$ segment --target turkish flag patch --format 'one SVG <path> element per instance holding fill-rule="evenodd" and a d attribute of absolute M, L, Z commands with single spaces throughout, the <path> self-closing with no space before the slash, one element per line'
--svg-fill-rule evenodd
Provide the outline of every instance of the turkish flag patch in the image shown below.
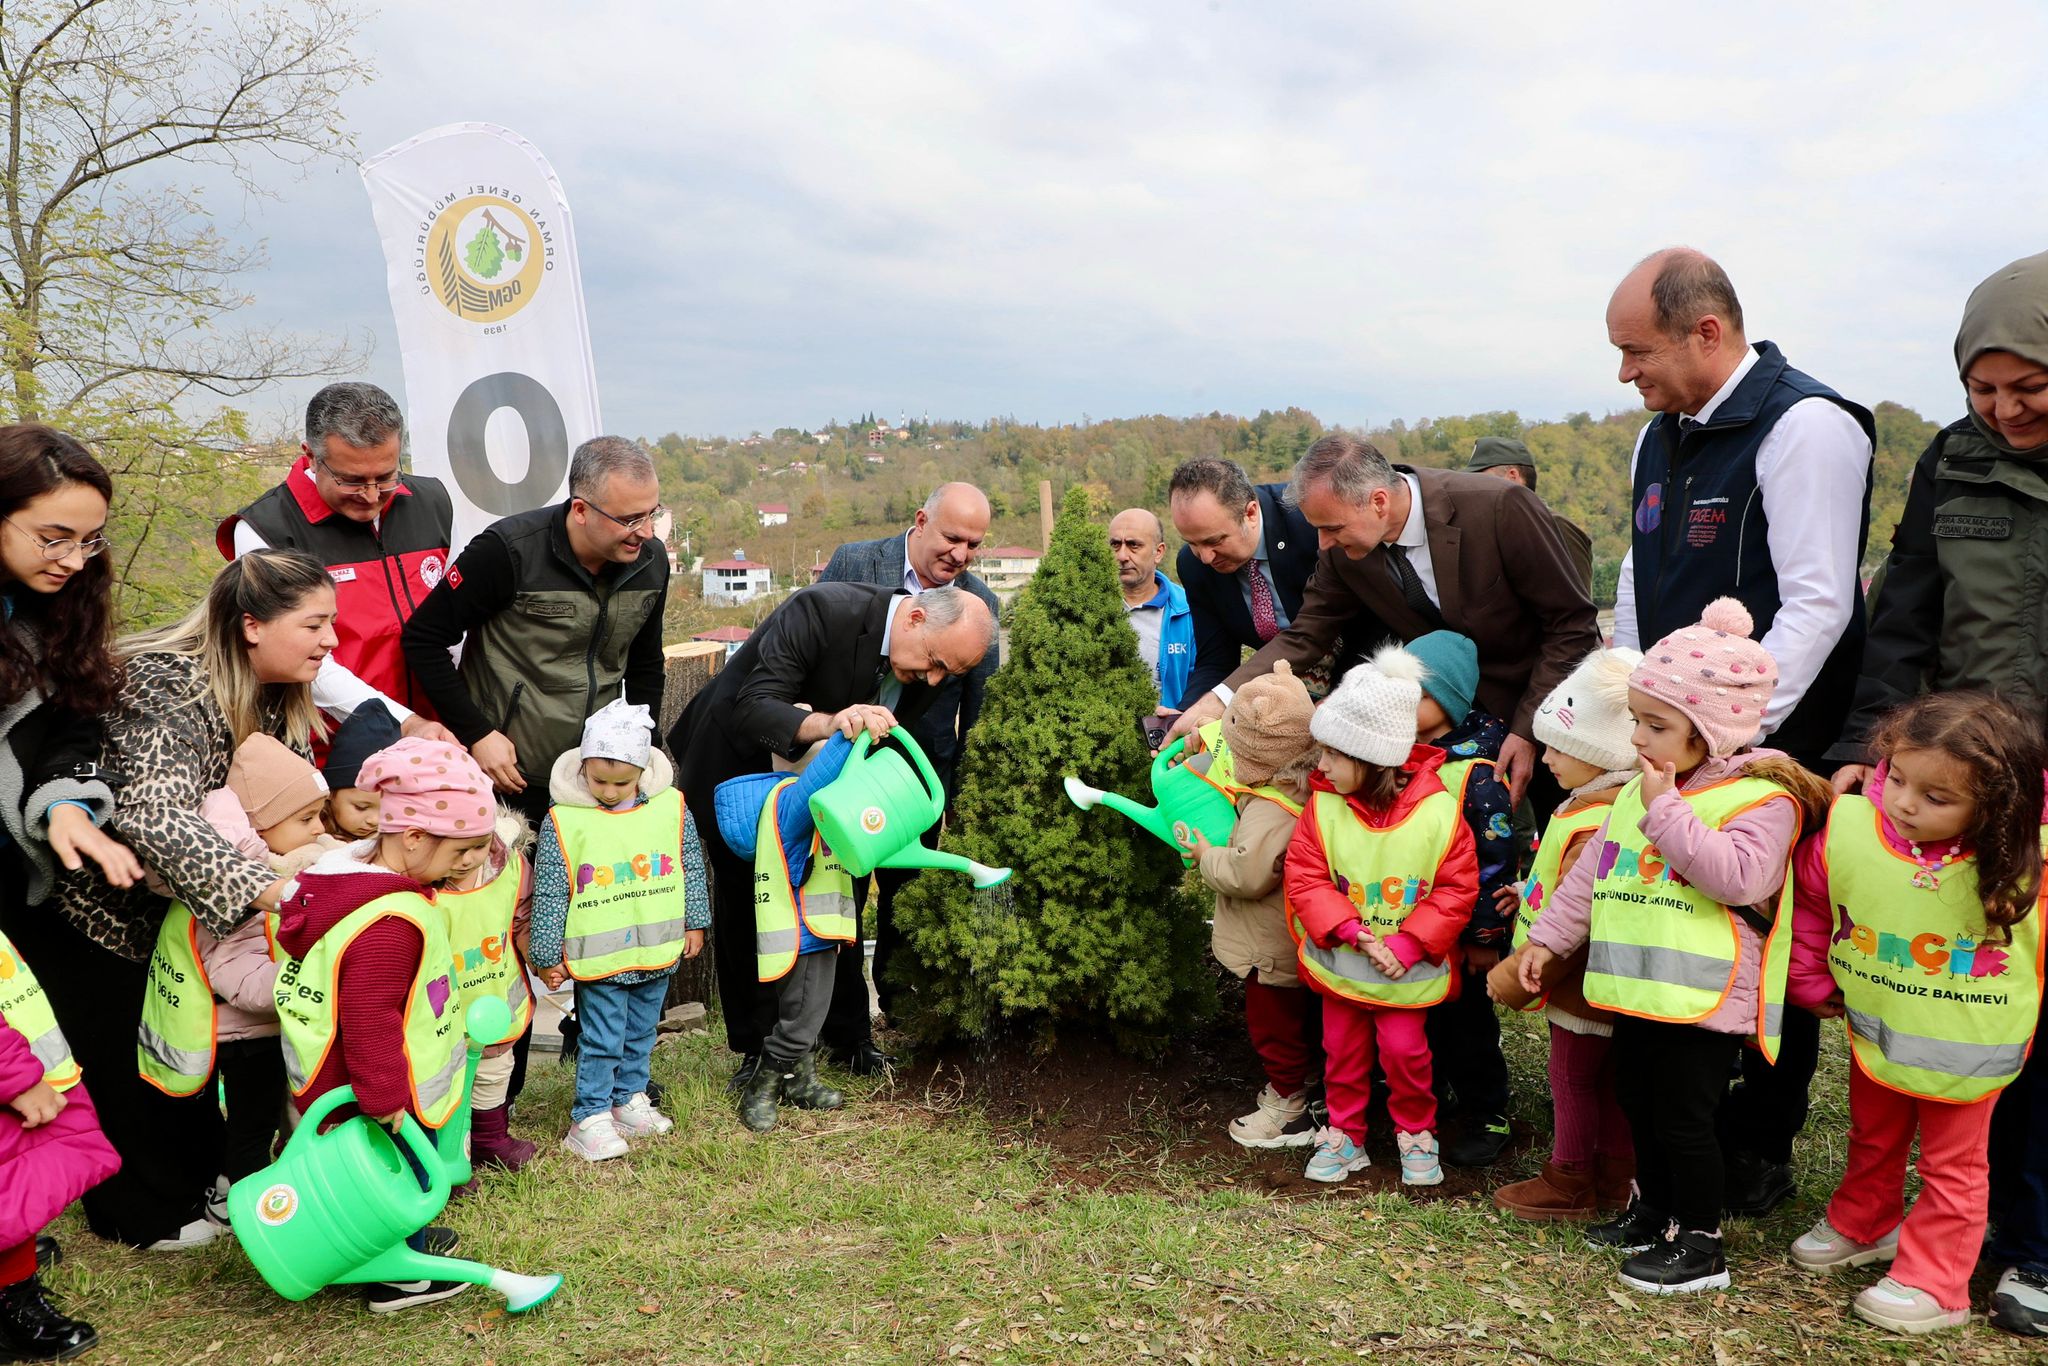
<path fill-rule="evenodd" d="M 446 581 L 453 587 L 459 589 L 462 583 L 462 576 L 458 566 L 452 566 L 447 570 Z"/>

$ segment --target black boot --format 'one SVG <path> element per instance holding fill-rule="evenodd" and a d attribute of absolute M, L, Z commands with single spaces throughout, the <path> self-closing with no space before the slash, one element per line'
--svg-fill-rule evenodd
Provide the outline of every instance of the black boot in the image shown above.
<path fill-rule="evenodd" d="M 1652 1294 L 1681 1294 L 1729 1287 L 1730 1280 L 1723 1254 L 1723 1243 L 1720 1235 L 1694 1231 L 1680 1231 L 1624 1261 L 1619 1278 L 1635 1289 Z"/>
<path fill-rule="evenodd" d="M 731 1095 L 743 1092 L 761 1063 L 761 1055 L 757 1052 L 743 1054 L 735 1071 L 728 1081 L 727 1090 Z"/>
<path fill-rule="evenodd" d="M 51 1304 L 39 1280 L 33 1277 L 0 1289 L 0 1354 L 8 1361 L 50 1361 L 67 1359 L 88 1350 L 97 1342 L 97 1331 L 89 1324 L 65 1316 Z"/>
<path fill-rule="evenodd" d="M 62 1249 L 54 1237 L 47 1235 L 38 1235 L 35 1241 L 38 1274 L 60 1263 L 63 1259 Z"/>
<path fill-rule="evenodd" d="M 1737 1149 L 1728 1151 L 1725 1168 L 1724 1206 L 1728 1213 L 1756 1217 L 1768 1214 L 1792 1195 L 1796 1188 L 1788 1163 L 1770 1161 L 1752 1152 Z"/>
<path fill-rule="evenodd" d="M 1483 1167 L 1496 1162 L 1508 1146 L 1512 1137 L 1511 1125 L 1505 1116 L 1474 1116 L 1462 1124 L 1459 1134 L 1443 1146 L 1441 1153 L 1443 1161 L 1458 1167 Z"/>
<path fill-rule="evenodd" d="M 756 1133 L 773 1129 L 777 1116 L 777 1104 L 785 1079 L 784 1074 L 774 1066 L 758 1060 L 742 1089 L 739 1102 L 740 1119 L 747 1128 Z"/>
<path fill-rule="evenodd" d="M 1638 1196 L 1632 1199 L 1624 1211 L 1615 1219 L 1594 1225 L 1586 1231 L 1587 1241 L 1636 1253 L 1650 1248 L 1664 1237 L 1670 1222 L 1667 1214 L 1648 1208 Z"/>
<path fill-rule="evenodd" d="M 844 1098 L 841 1092 L 820 1082 L 816 1074 L 816 1050 L 799 1060 L 792 1072 L 785 1078 L 782 1093 L 783 1101 L 801 1108 L 812 1110 L 836 1110 L 842 1106 Z"/>

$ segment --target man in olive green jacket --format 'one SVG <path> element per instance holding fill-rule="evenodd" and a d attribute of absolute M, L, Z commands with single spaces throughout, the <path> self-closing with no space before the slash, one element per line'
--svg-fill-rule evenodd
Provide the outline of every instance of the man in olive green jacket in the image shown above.
<path fill-rule="evenodd" d="M 622 692 L 627 702 L 658 709 L 663 688 L 662 625 L 669 571 L 667 551 L 653 529 L 661 504 L 652 458 L 626 438 L 600 437 L 581 444 L 571 460 L 568 501 L 504 518 L 477 535 L 404 626 L 406 661 L 444 722 L 476 758 L 502 794 L 537 822 L 548 810 L 548 772 L 559 754 L 577 746 L 584 720 Z M 459 642 L 464 645 L 459 671 L 448 653 Z"/>

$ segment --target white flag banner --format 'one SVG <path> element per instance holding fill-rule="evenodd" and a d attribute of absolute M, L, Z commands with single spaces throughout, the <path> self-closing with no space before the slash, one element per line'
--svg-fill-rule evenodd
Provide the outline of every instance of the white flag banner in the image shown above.
<path fill-rule="evenodd" d="M 565 498 L 569 455 L 576 445 L 601 433 L 594 367 L 569 209 L 558 178 L 537 148 L 511 130 L 489 123 L 459 123 L 430 130 L 386 150 L 361 165 L 387 264 L 388 285 L 402 357 L 413 470 L 443 480 L 454 500 L 454 550 L 499 518 Z"/>

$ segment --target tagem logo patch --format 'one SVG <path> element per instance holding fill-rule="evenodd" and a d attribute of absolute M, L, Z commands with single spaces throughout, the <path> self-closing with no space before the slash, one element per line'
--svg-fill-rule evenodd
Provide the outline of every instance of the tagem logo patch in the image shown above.
<path fill-rule="evenodd" d="M 522 195 L 493 185 L 463 197 L 440 201 L 422 227 L 421 255 L 415 259 L 416 275 L 425 292 L 432 292 L 454 316 L 468 322 L 495 324 L 512 318 L 533 300 L 552 264 L 551 233 L 525 209 Z"/>

